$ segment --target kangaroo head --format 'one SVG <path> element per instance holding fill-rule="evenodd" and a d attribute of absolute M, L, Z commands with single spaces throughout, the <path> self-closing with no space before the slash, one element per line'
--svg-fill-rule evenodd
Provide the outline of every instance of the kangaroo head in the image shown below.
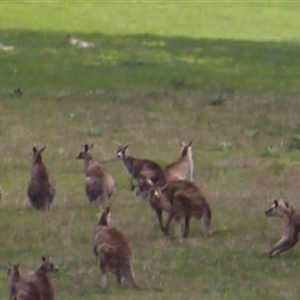
<path fill-rule="evenodd" d="M 85 143 L 83 151 L 80 152 L 76 157 L 76 159 L 80 160 L 81 159 L 85 159 L 89 154 L 90 156 L 90 152 L 89 151 L 93 148 L 93 144 L 90 145 L 90 147 L 87 143 L 86 145 Z"/>
<path fill-rule="evenodd" d="M 190 142 L 186 144 L 187 143 L 181 142 L 181 144 L 182 148 L 181 153 L 182 156 L 186 156 L 187 154 L 191 154 L 192 146 L 192 141 L 190 141 Z"/>
<path fill-rule="evenodd" d="M 51 260 L 50 256 L 41 256 L 42 263 L 40 267 L 40 269 L 47 273 L 50 272 L 57 272 L 59 269 Z"/>
<path fill-rule="evenodd" d="M 8 268 L 7 272 L 8 276 L 17 274 L 18 276 L 20 273 L 20 264 L 16 264 L 10 263 L 8 267 Z"/>
<path fill-rule="evenodd" d="M 111 220 L 111 216 L 110 207 L 107 207 L 104 212 L 102 212 L 98 220 L 98 225 L 103 226 L 108 226 Z"/>
<path fill-rule="evenodd" d="M 154 183 L 150 180 L 152 179 L 146 179 L 146 180 L 148 187 L 148 194 L 149 202 L 151 203 L 155 203 L 159 202 L 160 199 L 162 194 L 162 190 L 161 187 L 157 184 L 152 184 Z"/>
<path fill-rule="evenodd" d="M 33 152 L 33 163 L 41 163 L 42 161 L 42 157 L 41 153 L 47 148 L 45 146 L 43 147 L 39 150 L 35 147 L 32 148 Z"/>
<path fill-rule="evenodd" d="M 274 202 L 271 207 L 267 210 L 265 211 L 265 215 L 268 217 L 283 217 L 291 214 L 294 210 L 292 206 L 290 206 L 288 202 L 287 202 L 282 199 L 278 200 L 274 200 Z"/>
<path fill-rule="evenodd" d="M 117 150 L 117 156 L 121 159 L 125 158 L 126 154 L 126 151 L 129 146 L 128 144 L 124 146 L 120 145 L 118 145 Z"/>

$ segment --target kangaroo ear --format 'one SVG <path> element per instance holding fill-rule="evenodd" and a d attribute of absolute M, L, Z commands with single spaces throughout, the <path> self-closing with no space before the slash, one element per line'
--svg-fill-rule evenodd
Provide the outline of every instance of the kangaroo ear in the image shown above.
<path fill-rule="evenodd" d="M 126 144 L 123 149 L 125 151 L 129 146 L 129 144 Z"/>
<path fill-rule="evenodd" d="M 153 183 L 151 179 L 150 178 L 146 178 L 146 183 L 150 186 L 152 187 L 153 185 Z"/>
<path fill-rule="evenodd" d="M 39 151 L 39 153 L 42 153 L 46 148 L 46 146 L 42 147 Z"/>
<path fill-rule="evenodd" d="M 288 209 L 290 206 L 288 202 L 286 201 L 285 200 L 285 204 Z"/>
<path fill-rule="evenodd" d="M 274 203 L 277 208 L 278 205 L 278 200 L 274 200 Z"/>
<path fill-rule="evenodd" d="M 168 183 L 167 183 L 162 187 L 160 189 L 162 192 L 168 185 Z"/>
<path fill-rule="evenodd" d="M 90 149 L 89 148 L 88 144 L 85 144 L 84 147 L 85 152 L 86 152 Z"/>
<path fill-rule="evenodd" d="M 191 146 L 193 141 L 190 141 L 187 146 L 188 147 L 190 147 Z"/>
<path fill-rule="evenodd" d="M 105 211 L 106 215 L 109 215 L 110 211 L 110 207 L 108 206 Z"/>
<path fill-rule="evenodd" d="M 35 147 L 32 148 L 34 155 L 37 151 L 37 148 Z"/>
<path fill-rule="evenodd" d="M 46 260 L 48 259 L 44 256 L 41 256 L 41 260 L 44 262 L 48 261 Z"/>
<path fill-rule="evenodd" d="M 185 143 L 181 141 L 180 144 L 183 148 L 184 147 L 187 145 Z"/>
<path fill-rule="evenodd" d="M 89 147 L 89 149 L 92 149 L 94 145 L 95 144 L 91 144 Z"/>

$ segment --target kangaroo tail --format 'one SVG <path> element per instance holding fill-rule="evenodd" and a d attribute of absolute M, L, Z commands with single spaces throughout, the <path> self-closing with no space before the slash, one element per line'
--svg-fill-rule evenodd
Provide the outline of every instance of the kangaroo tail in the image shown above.
<path fill-rule="evenodd" d="M 132 267 L 130 264 L 125 264 L 127 265 L 123 266 L 122 274 L 127 283 L 131 286 L 137 289 L 140 289 L 140 287 L 138 283 L 136 281 Z"/>
<path fill-rule="evenodd" d="M 210 206 L 207 203 L 206 209 L 205 207 L 204 213 L 202 217 L 203 226 L 203 230 L 204 236 L 208 237 L 212 236 L 213 233 L 211 229 L 211 221 L 212 217 L 211 210 Z"/>

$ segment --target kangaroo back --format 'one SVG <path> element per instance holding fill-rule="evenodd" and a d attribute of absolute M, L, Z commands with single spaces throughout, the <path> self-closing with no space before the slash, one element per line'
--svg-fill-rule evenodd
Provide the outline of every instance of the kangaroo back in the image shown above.
<path fill-rule="evenodd" d="M 38 288 L 37 287 L 34 283 L 25 281 L 19 282 L 16 296 L 15 300 L 43 300 Z"/>
<path fill-rule="evenodd" d="M 94 237 L 94 246 L 93 250 L 98 262 L 102 275 L 101 283 L 104 288 L 107 284 L 107 273 L 110 272 L 116 276 L 118 284 L 121 284 L 121 280 L 122 278 L 127 281 L 130 285 L 134 287 L 139 287 L 135 280 L 132 268 L 133 258 L 132 250 L 128 240 L 120 231 L 114 228 L 110 228 L 108 225 L 108 219 L 110 212 L 108 207 L 101 215 L 98 221 L 98 225 L 95 232 Z"/>
<path fill-rule="evenodd" d="M 28 281 L 21 277 L 20 271 L 19 269 L 20 265 L 18 264 L 10 264 L 8 271 L 10 286 L 9 284 L 10 290 L 10 299 L 19 300 L 42 300 L 42 297 L 38 288 L 34 283 Z"/>
<path fill-rule="evenodd" d="M 42 159 L 42 153 L 45 149 L 45 146 L 39 150 L 33 146 L 33 160 L 31 176 L 30 180 L 28 184 L 27 191 L 28 197 L 32 206 L 38 209 L 45 209 L 50 208 L 56 193 L 53 181 L 49 179 L 48 171 Z"/>
<path fill-rule="evenodd" d="M 85 143 L 83 151 L 80 152 L 76 157 L 77 160 L 83 160 L 84 166 L 84 171 L 86 176 L 89 177 L 102 177 L 103 175 L 104 169 L 101 165 L 101 164 L 96 161 L 93 157 L 90 150 L 93 148 L 93 144 L 89 146 L 90 145 L 86 144 Z"/>
<path fill-rule="evenodd" d="M 84 161 L 84 170 L 86 177 L 85 192 L 89 202 L 95 204 L 102 204 L 106 202 L 110 199 L 113 194 L 115 190 L 115 181 L 113 177 L 107 172 L 105 168 L 100 165 L 91 155 L 90 151 L 93 145 L 89 146 L 86 144 L 83 151 L 79 153 L 76 159 L 80 159 Z"/>
<path fill-rule="evenodd" d="M 188 176 L 190 180 L 193 180 L 193 172 L 194 166 L 192 154 L 192 141 L 187 144 L 181 142 L 182 148 L 180 157 L 177 160 L 170 164 L 164 167 L 164 169 L 166 173 L 167 179 L 170 181 L 180 180 L 184 180 L 188 178 Z"/>

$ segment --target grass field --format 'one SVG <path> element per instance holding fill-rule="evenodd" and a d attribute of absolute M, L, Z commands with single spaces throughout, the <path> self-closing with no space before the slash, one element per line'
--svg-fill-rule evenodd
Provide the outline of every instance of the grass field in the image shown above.
<path fill-rule="evenodd" d="M 58 300 L 129 299 L 298 299 L 300 290 L 298 282 L 300 252 L 299 247 L 272 261 L 263 255 L 280 236 L 280 220 L 265 218 L 264 212 L 275 198 L 282 197 L 298 206 L 300 149 L 299 18 L 300 5 L 292 2 L 267 3 L 176 3 L 172 2 L 104 3 L 83 2 L 79 3 L 33 3 L 21 2 L 16 3 L 0 2 L 0 43 L 21 46 L 17 52 L 0 52 L 0 153 L 0 183 L 5 193 L 0 208 L 1 248 L 0 299 L 8 299 L 8 283 L 6 271 L 8 262 L 21 262 L 23 274 L 37 266 L 41 254 L 51 254 L 61 271 L 51 276 L 56 287 Z M 129 178 L 120 161 L 116 160 L 116 142 L 129 143 L 131 155 L 153 159 L 164 165 L 178 158 L 181 141 L 193 140 L 195 167 L 195 182 L 200 185 L 212 205 L 214 238 L 202 239 L 200 222 L 193 219 L 190 238 L 183 242 L 169 240 L 161 236 L 155 215 L 147 205 L 138 201 L 129 189 Z M 82 163 L 74 159 L 85 143 L 94 143 L 94 154 L 117 179 L 117 191 L 112 200 L 112 224 L 123 231 L 131 242 L 135 254 L 134 273 L 142 286 L 164 287 L 164 292 L 136 291 L 126 286 L 119 288 L 111 275 L 108 289 L 101 289 L 99 272 L 92 251 L 92 237 L 99 212 L 87 204 L 83 190 L 84 179 Z M 30 207 L 25 193 L 31 166 L 32 145 L 45 146 L 44 160 L 56 182 L 57 192 L 53 209 L 48 212 L 37 212 Z M 69 32 L 83 39 L 95 42 L 98 46 L 92 49 L 79 49 L 67 44 L 64 39 Z M 11 93 L 16 86 L 22 88 L 23 96 Z M 225 101 L 218 103 L 219 96 Z"/>

